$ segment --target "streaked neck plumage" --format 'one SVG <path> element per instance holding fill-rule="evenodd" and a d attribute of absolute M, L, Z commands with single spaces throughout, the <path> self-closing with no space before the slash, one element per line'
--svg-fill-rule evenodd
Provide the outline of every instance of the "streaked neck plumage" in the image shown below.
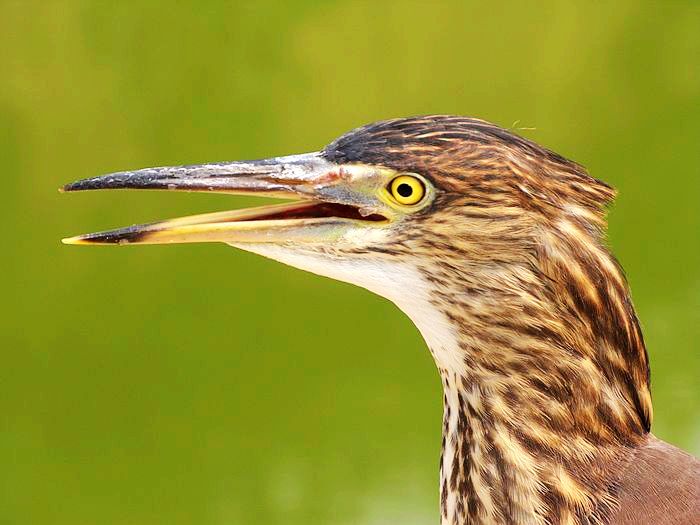
<path fill-rule="evenodd" d="M 440 475 L 442 525 L 501 523 L 541 525 L 549 523 L 604 524 L 616 507 L 616 485 L 633 450 L 644 441 L 650 426 L 651 412 L 646 351 L 622 272 L 593 230 L 585 229 L 573 216 L 559 220 L 557 229 L 544 231 L 529 255 L 491 263 L 478 260 L 416 256 L 410 264 L 378 259 L 350 261 L 316 253 L 305 254 L 268 244 L 246 249 L 332 278 L 357 284 L 391 300 L 413 320 L 425 339 L 439 370 L 444 391 L 443 438 Z M 491 254 L 505 251 L 496 246 L 483 247 Z"/>
<path fill-rule="evenodd" d="M 560 237 L 556 231 L 545 234 L 534 258 L 484 265 L 478 262 L 421 258 L 415 265 L 376 260 L 370 262 L 346 261 L 327 255 L 305 254 L 269 245 L 258 245 L 250 251 L 339 280 L 353 282 L 391 300 L 411 318 L 421 332 L 438 366 L 444 391 L 443 437 L 440 474 L 441 517 L 443 525 L 500 523 L 541 525 L 551 523 L 604 524 L 616 507 L 616 485 L 634 449 L 643 442 L 649 430 L 651 414 L 646 353 L 623 275 L 607 250 L 580 230 L 580 238 Z M 570 236 L 574 222 L 561 224 Z M 585 252 L 576 243 L 588 244 Z"/>
<path fill-rule="evenodd" d="M 419 265 L 428 304 L 399 304 L 420 328 L 438 365 L 444 390 L 444 408 L 440 492 L 442 523 L 448 525 L 491 523 L 533 524 L 558 523 L 584 524 L 605 523 L 616 507 L 616 485 L 635 447 L 643 441 L 649 430 L 651 413 L 646 352 L 624 278 L 613 258 L 593 234 L 578 226 L 574 217 L 560 221 L 558 229 L 544 233 L 533 257 L 494 264 L 432 260 Z"/>

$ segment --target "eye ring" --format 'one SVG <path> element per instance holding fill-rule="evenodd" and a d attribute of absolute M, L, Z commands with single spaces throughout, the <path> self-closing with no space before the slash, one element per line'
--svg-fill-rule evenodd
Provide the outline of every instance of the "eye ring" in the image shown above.
<path fill-rule="evenodd" d="M 414 205 L 421 201 L 425 195 L 426 191 L 424 184 L 420 179 L 409 175 L 400 175 L 392 180 L 389 186 L 390 195 L 400 204 L 405 205 Z"/>

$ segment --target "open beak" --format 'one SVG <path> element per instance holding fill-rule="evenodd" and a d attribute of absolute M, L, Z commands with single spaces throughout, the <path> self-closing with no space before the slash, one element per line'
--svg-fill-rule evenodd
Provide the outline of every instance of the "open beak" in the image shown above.
<path fill-rule="evenodd" d="M 153 244 L 203 242 L 248 243 L 325 242 L 341 236 L 352 227 L 379 225 L 388 221 L 373 196 L 372 177 L 363 177 L 358 185 L 353 169 L 329 163 L 319 152 L 254 161 L 230 162 L 174 167 L 149 168 L 130 172 L 120 172 L 74 182 L 63 187 L 63 192 L 105 189 L 150 189 L 269 196 L 297 200 L 297 202 L 239 210 L 198 215 L 67 238 L 62 241 L 67 244 Z"/>

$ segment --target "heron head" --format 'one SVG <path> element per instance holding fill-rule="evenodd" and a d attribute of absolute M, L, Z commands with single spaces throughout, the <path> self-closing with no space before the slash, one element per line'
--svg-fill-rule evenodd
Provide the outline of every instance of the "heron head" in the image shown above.
<path fill-rule="evenodd" d="M 610 392 L 607 400 L 624 399 L 616 409 L 629 427 L 648 429 L 651 416 L 646 352 L 624 275 L 604 244 L 605 208 L 615 195 L 611 187 L 589 176 L 582 167 L 534 143 L 487 122 L 463 117 L 429 116 L 378 122 L 346 133 L 319 152 L 261 160 L 146 169 L 111 174 L 68 184 L 63 191 L 103 189 L 152 189 L 263 195 L 295 200 L 291 203 L 186 217 L 65 239 L 68 244 L 152 244 L 220 241 L 322 275 L 359 285 L 393 301 L 415 322 L 428 344 L 440 369 L 464 377 L 499 372 L 502 386 L 511 380 L 551 386 L 552 379 L 569 377 L 562 384 L 590 384 L 590 404 L 599 403 L 598 394 L 609 381 L 618 383 Z"/>
<path fill-rule="evenodd" d="M 424 266 L 436 260 L 465 262 L 474 265 L 523 260 L 531 256 L 542 227 L 554 216 L 565 212 L 579 216 L 587 226 L 601 222 L 601 206 L 612 197 L 612 189 L 586 175 L 580 167 L 532 143 L 485 121 L 460 117 L 430 116 L 384 121 L 359 128 L 344 135 L 319 152 L 269 159 L 141 169 L 86 179 L 66 185 L 64 191 L 107 189 L 150 189 L 263 195 L 295 200 L 291 203 L 185 217 L 64 239 L 67 244 L 149 244 L 203 242 L 223 242 L 276 259 L 307 270 L 364 286 L 384 295 L 405 284 L 388 274 Z"/>

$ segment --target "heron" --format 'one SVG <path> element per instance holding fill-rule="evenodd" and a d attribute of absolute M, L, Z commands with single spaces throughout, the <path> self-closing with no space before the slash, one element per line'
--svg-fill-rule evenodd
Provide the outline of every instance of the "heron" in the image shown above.
<path fill-rule="evenodd" d="M 442 525 L 485 524 L 700 524 L 700 460 L 651 434 L 652 406 L 648 355 L 625 275 L 606 244 L 606 211 L 617 193 L 610 185 L 589 175 L 585 168 L 511 131 L 479 119 L 441 114 L 381 121 L 349 131 L 318 152 L 256 160 L 141 169 L 85 179 L 63 186 L 65 192 L 108 189 L 146 189 L 270 196 L 292 201 L 280 204 L 197 215 L 68 238 L 63 242 L 80 245 L 221 242 L 313 273 L 358 285 L 390 300 L 410 318 L 421 333 L 436 363 L 444 393 L 439 484 L 440 518 Z"/>

